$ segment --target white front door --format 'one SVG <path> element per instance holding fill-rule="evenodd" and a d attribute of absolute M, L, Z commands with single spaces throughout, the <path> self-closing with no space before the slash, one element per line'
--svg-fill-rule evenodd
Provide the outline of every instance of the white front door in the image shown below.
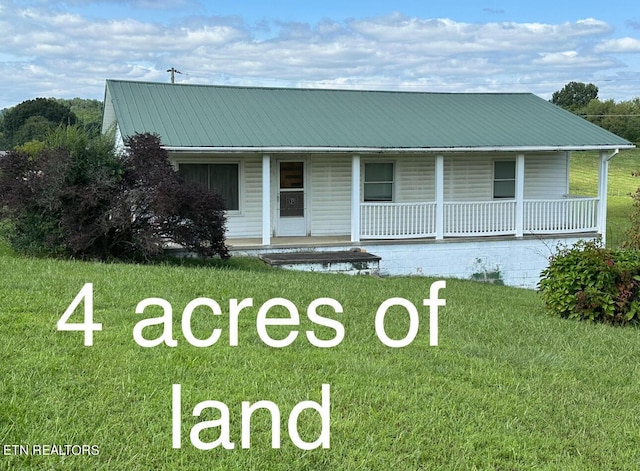
<path fill-rule="evenodd" d="M 306 236 L 306 209 L 305 186 L 305 166 L 303 161 L 280 161 L 278 165 L 278 187 L 277 236 Z"/>

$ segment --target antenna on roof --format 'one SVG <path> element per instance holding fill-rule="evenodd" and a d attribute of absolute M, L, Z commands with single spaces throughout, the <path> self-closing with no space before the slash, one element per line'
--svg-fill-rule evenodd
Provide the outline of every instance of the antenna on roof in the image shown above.
<path fill-rule="evenodd" d="M 173 68 L 167 69 L 168 70 L 166 71 L 171 73 L 171 83 L 174 84 L 175 82 L 175 73 L 181 74 L 181 72 L 172 67 Z"/>

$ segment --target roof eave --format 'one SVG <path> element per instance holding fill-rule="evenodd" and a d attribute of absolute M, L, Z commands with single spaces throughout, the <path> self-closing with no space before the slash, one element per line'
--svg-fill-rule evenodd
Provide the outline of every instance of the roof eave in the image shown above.
<path fill-rule="evenodd" d="M 261 147 L 239 146 L 228 147 L 222 146 L 162 146 L 168 151 L 178 153 L 258 153 L 262 154 L 279 153 L 339 153 L 372 154 L 391 153 L 395 154 L 402 153 L 437 153 L 441 152 L 452 153 L 478 153 L 497 152 L 506 153 L 529 152 L 587 151 L 597 151 L 631 149 L 636 147 L 632 144 L 608 144 L 604 145 L 592 145 L 536 146 L 488 146 L 466 147 L 332 147 L 271 146 Z"/>

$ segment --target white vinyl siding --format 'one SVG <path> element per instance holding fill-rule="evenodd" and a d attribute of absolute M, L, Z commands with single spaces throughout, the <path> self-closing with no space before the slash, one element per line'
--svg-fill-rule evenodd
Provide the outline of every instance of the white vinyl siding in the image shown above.
<path fill-rule="evenodd" d="M 396 196 L 397 202 L 422 202 L 435 200 L 435 156 L 404 156 L 396 161 Z"/>
<path fill-rule="evenodd" d="M 486 201 L 493 200 L 493 188 L 494 162 L 503 159 L 494 155 L 469 155 L 445 156 L 445 201 Z M 567 162 L 565 153 L 541 155 L 525 155 L 525 180 L 524 195 L 525 199 L 561 199 L 567 192 Z"/>
<path fill-rule="evenodd" d="M 311 219 L 311 236 L 350 235 L 351 209 L 351 158 L 340 156 L 319 156 L 310 161 L 311 181 L 309 204 L 309 215 Z"/>
<path fill-rule="evenodd" d="M 243 202 L 241 214 L 229 214 L 227 225 L 227 238 L 261 237 L 262 231 L 262 156 L 251 156 L 244 159 L 243 173 L 244 177 L 241 187 L 241 201 Z"/>
<path fill-rule="evenodd" d="M 525 199 L 562 199 L 568 192 L 568 165 L 566 153 L 556 153 L 558 154 L 527 156 L 525 158 L 525 178 L 524 195 Z"/>
<path fill-rule="evenodd" d="M 476 156 L 478 155 L 467 156 L 463 155 L 445 156 L 444 161 L 444 197 L 445 201 L 489 201 L 493 199 L 493 156 Z"/>

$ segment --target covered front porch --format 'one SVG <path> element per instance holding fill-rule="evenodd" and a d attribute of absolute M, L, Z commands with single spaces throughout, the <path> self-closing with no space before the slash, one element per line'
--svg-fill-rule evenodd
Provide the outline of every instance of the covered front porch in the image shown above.
<path fill-rule="evenodd" d="M 616 154 L 616 149 L 599 152 L 599 175 L 597 196 L 589 197 L 574 195 L 552 194 L 549 198 L 525 198 L 525 162 L 528 157 L 523 153 L 512 155 L 516 166 L 511 197 L 460 201 L 446 197 L 445 173 L 445 154 L 432 156 L 432 184 L 434 197 L 421 201 L 403 201 L 401 197 L 393 201 L 365 201 L 363 197 L 363 165 L 359 154 L 350 155 L 350 233 L 337 236 L 337 243 L 345 243 L 345 236 L 352 245 L 369 240 L 391 240 L 465 238 L 481 238 L 503 236 L 555 235 L 589 233 L 605 238 L 608 161 Z M 282 245 L 288 240 L 295 246 L 305 240 L 310 242 L 318 235 L 309 230 L 308 237 L 276 238 L 273 229 L 274 208 L 278 207 L 277 192 L 273 191 L 272 179 L 274 174 L 271 156 L 262 155 L 262 236 L 256 242 L 263 246 Z M 307 206 L 314 204 L 312 195 L 308 195 Z M 371 160 L 371 156 L 364 156 L 366 162 Z"/>

